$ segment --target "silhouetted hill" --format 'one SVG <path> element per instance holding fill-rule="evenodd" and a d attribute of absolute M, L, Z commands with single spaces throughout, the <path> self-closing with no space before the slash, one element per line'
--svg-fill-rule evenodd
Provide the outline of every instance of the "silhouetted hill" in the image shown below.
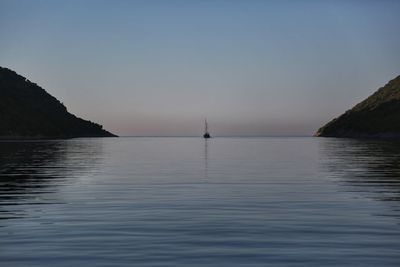
<path fill-rule="evenodd" d="M 339 117 L 333 120 L 318 130 L 315 136 L 334 137 L 364 137 L 368 138 L 372 137 L 381 138 L 387 138 L 400 137 L 400 75 L 382 87 L 372 95 Z"/>
<path fill-rule="evenodd" d="M 79 118 L 68 112 L 65 106 L 59 101 L 36 84 L 31 82 L 10 69 L 0 67 L 0 138 L 61 138 L 84 137 L 109 137 L 116 136 L 103 129 L 101 125 Z"/>

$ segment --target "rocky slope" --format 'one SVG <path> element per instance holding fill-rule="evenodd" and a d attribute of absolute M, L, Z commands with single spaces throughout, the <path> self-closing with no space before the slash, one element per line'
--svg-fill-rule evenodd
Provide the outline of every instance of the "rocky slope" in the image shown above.
<path fill-rule="evenodd" d="M 68 112 L 65 106 L 59 101 L 48 93 L 42 88 L 36 84 L 31 82 L 10 69 L 0 67 L 0 138 L 61 138 L 84 137 L 111 137 L 115 135 L 103 129 L 101 125 L 79 118 Z"/>
<path fill-rule="evenodd" d="M 395 138 L 400 137 L 400 75 L 379 89 L 369 97 L 346 112 L 344 114 L 328 123 L 317 131 L 316 136 L 331 137 L 348 137 L 371 138 Z"/>

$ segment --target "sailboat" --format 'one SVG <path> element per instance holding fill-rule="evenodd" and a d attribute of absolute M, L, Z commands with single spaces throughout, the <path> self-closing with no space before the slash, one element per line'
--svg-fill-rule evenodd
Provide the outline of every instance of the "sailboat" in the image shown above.
<path fill-rule="evenodd" d="M 205 119 L 205 131 L 203 137 L 206 139 L 212 138 L 211 137 L 208 131 L 208 126 L 207 119 Z"/>

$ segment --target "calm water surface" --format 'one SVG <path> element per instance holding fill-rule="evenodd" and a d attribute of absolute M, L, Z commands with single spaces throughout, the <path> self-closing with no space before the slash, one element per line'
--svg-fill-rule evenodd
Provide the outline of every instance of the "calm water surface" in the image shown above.
<path fill-rule="evenodd" d="M 107 139 L 79 139 L 59 141 L 15 142 L 0 142 L 0 266 L 274 266 L 400 266 L 400 143 L 384 141 L 362 141 L 325 138 L 216 138 L 206 141 L 199 138 L 111 138 Z"/>

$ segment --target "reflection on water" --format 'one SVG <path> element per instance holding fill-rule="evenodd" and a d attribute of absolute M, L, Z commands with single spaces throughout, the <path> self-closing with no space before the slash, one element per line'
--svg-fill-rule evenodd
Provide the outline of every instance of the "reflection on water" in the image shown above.
<path fill-rule="evenodd" d="M 0 141 L 0 219 L 8 219 L 22 217 L 26 216 L 30 205 L 59 203 L 61 199 L 52 199 L 51 194 L 56 191 L 58 186 L 73 182 L 71 179 L 78 176 L 89 168 L 93 168 L 101 153 L 101 143 L 85 142 L 74 140 L 69 140 L 65 141 L 28 141 L 24 142 L 8 141 Z M 85 157 L 79 157 L 82 153 Z"/>
<path fill-rule="evenodd" d="M 0 218 L 0 266 L 68 267 L 73 266 L 260 266 L 325 266 L 361 266 L 366 267 L 387 266 L 400 267 L 400 245 L 398 163 L 398 145 L 391 143 L 354 141 L 337 139 L 297 138 L 215 138 L 208 140 L 197 138 L 114 138 L 108 139 L 80 139 L 61 141 L 23 142 L 0 142 Z"/>
<path fill-rule="evenodd" d="M 207 179 L 208 177 L 208 153 L 209 155 L 208 149 L 209 143 L 209 139 L 204 139 L 204 178 Z"/>
<path fill-rule="evenodd" d="M 356 191 L 371 198 L 384 201 L 394 201 L 393 205 L 399 206 L 400 196 L 400 142 L 394 141 L 375 140 L 328 139 L 321 143 L 321 149 L 323 156 L 323 166 L 328 175 L 333 178 L 340 178 L 337 180 L 345 186 L 347 190 Z"/>

